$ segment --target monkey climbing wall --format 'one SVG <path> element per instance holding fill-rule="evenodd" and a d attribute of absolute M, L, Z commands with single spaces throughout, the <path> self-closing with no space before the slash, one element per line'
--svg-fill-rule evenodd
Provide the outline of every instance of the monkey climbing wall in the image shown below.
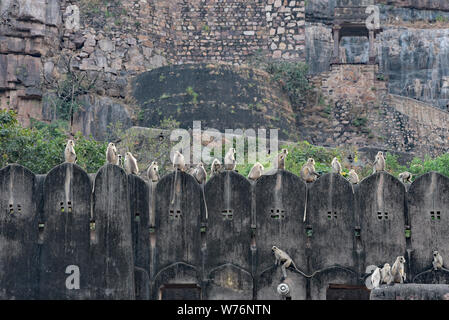
<path fill-rule="evenodd" d="M 66 163 L 52 169 L 47 175 L 36 175 L 20 165 L 9 165 L 0 171 L 0 299 L 286 299 L 326 299 L 329 288 L 335 286 L 361 288 L 364 284 L 365 268 L 370 265 L 392 264 L 398 255 L 405 256 L 407 278 L 418 283 L 449 283 L 449 276 L 445 270 L 432 271 L 432 252 L 437 249 L 445 259 L 449 259 L 449 178 L 433 172 L 420 176 L 407 189 L 399 180 L 385 172 L 373 174 L 354 187 L 342 177 L 335 174 L 325 174 L 313 183 L 307 184 L 290 172 L 279 170 L 263 176 L 254 183 L 235 172 L 224 172 L 210 179 L 203 189 L 192 176 L 182 172 L 167 174 L 157 183 L 149 183 L 134 175 L 127 175 L 119 166 L 105 165 L 94 175 L 89 175 L 76 165 Z M 291 257 L 296 268 L 287 268 L 284 280 L 281 266 L 276 266 L 272 246 L 277 246 Z M 288 284 L 290 291 L 286 297 L 278 293 L 277 288 L 280 283 Z"/>

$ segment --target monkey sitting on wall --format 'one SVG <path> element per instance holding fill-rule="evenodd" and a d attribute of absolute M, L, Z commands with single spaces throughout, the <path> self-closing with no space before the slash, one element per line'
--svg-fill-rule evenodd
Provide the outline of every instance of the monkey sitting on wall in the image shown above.
<path fill-rule="evenodd" d="M 256 180 L 261 177 L 264 171 L 264 167 L 261 163 L 257 162 L 256 162 L 252 168 L 248 176 L 248 179 L 256 181 L 254 180 Z"/>
<path fill-rule="evenodd" d="M 153 161 L 149 167 L 147 171 L 147 176 L 150 182 L 157 182 L 159 179 L 158 167 L 158 163 L 157 161 Z"/>
<path fill-rule="evenodd" d="M 384 171 L 385 171 L 386 166 L 385 161 L 385 159 L 383 155 L 383 152 L 379 151 L 376 156 L 373 165 L 373 174 L 377 172 Z"/>
<path fill-rule="evenodd" d="M 272 250 L 275 256 L 275 265 L 278 266 L 282 263 L 281 268 L 283 275 L 283 279 L 284 281 L 287 277 L 286 269 L 290 267 L 291 266 L 297 271 L 303 275 L 306 276 L 305 274 L 298 269 L 290 256 L 284 251 L 280 249 L 275 246 L 272 246 Z"/>
<path fill-rule="evenodd" d="M 231 170 L 231 171 L 235 170 L 236 165 L 236 161 L 235 156 L 236 152 L 234 148 L 230 148 L 228 152 L 226 154 L 224 160 L 224 164 L 225 170 Z"/>
<path fill-rule="evenodd" d="M 64 154 L 65 160 L 65 162 L 72 163 L 76 163 L 77 158 L 74 147 L 75 145 L 73 140 L 68 140 L 65 150 Z"/>
<path fill-rule="evenodd" d="M 434 251 L 433 254 L 433 262 L 432 262 L 434 270 L 441 270 L 443 267 L 443 259 L 439 252 L 438 251 Z"/>
<path fill-rule="evenodd" d="M 315 162 L 313 158 L 309 158 L 307 161 L 307 163 L 303 165 L 302 169 L 301 167 L 300 175 L 302 179 L 306 182 L 313 182 L 320 176 L 315 170 Z"/>
<path fill-rule="evenodd" d="M 391 273 L 393 277 L 393 281 L 396 283 L 402 283 L 406 280 L 405 265 L 406 259 L 402 256 L 398 256 L 395 261 L 391 269 Z"/>
<path fill-rule="evenodd" d="M 115 144 L 111 142 L 110 144 L 109 142 L 106 152 L 106 163 L 108 164 L 112 164 L 117 165 L 118 161 L 118 157 L 117 150 Z"/>
<path fill-rule="evenodd" d="M 277 169 L 281 170 L 285 170 L 285 161 L 288 154 L 288 150 L 286 149 L 282 149 L 280 153 L 278 154 L 277 159 L 277 164 L 276 163 L 275 166 L 276 169 L 276 165 L 277 165 Z"/>
<path fill-rule="evenodd" d="M 331 164 L 332 168 L 332 173 L 336 173 L 340 175 L 341 175 L 342 169 L 342 167 L 340 163 L 336 157 L 334 157 Z"/>
<path fill-rule="evenodd" d="M 406 184 L 410 184 L 412 183 L 411 178 L 412 180 L 412 174 L 410 172 L 404 171 L 406 172 L 403 172 L 399 174 L 399 178 L 402 182 L 402 183 Z"/>
<path fill-rule="evenodd" d="M 211 172 L 210 176 L 211 178 L 216 175 L 217 175 L 222 171 L 222 167 L 221 162 L 217 159 L 215 158 L 212 163 L 211 166 Z"/>
<path fill-rule="evenodd" d="M 138 175 L 139 173 L 139 169 L 138 167 L 136 158 L 133 156 L 131 152 L 126 152 L 125 157 L 124 163 L 125 171 L 127 174 L 131 174 Z"/>

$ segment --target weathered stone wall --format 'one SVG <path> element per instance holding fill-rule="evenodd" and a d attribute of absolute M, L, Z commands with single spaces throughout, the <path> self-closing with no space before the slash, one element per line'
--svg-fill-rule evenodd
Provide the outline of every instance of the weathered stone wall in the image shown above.
<path fill-rule="evenodd" d="M 449 89 L 447 60 L 449 35 L 447 29 L 449 25 L 449 14 L 447 1 L 427 1 L 374 1 L 379 7 L 381 32 L 376 36 L 375 47 L 379 69 L 387 82 L 388 92 L 409 97 L 435 105 L 446 110 L 449 102 Z M 336 1 L 312 0 L 307 3 L 306 10 L 306 60 L 309 65 L 311 74 L 325 73 L 331 70 L 333 41 L 332 32 L 332 26 L 339 23 L 339 6 L 346 10 L 349 17 L 357 16 L 351 6 L 353 1 Z M 341 63 L 368 63 L 368 39 L 364 37 L 345 36 L 341 40 L 339 50 Z M 360 19 L 359 23 L 364 24 L 364 19 Z"/>
<path fill-rule="evenodd" d="M 260 50 L 267 50 L 273 58 L 294 59 L 303 59 L 304 41 L 304 0 L 293 1 L 271 0 L 246 1 L 236 0 L 222 2 L 193 0 L 195 1 L 173 1 L 169 6 L 162 1 L 154 1 L 154 16 L 158 21 L 167 21 L 166 13 L 161 8 L 167 8 L 170 16 L 171 29 L 169 35 L 171 39 L 168 44 L 170 59 L 176 63 L 212 61 L 226 61 L 241 64 L 251 55 Z"/>
<path fill-rule="evenodd" d="M 414 99 L 387 93 L 387 83 L 377 65 L 365 65 L 333 64 L 330 71 L 310 78 L 325 100 L 324 105 L 301 110 L 300 122 L 306 135 L 316 134 L 307 139 L 316 144 L 324 144 L 330 146 L 335 146 L 351 144 L 359 147 L 372 146 L 420 155 L 428 154 L 434 156 L 444 154 L 449 149 L 449 132 L 447 127 L 449 112 Z M 319 135 L 309 129 L 318 126 L 322 126 Z"/>
<path fill-rule="evenodd" d="M 74 97 L 81 107 L 71 120 L 72 132 L 79 131 L 86 135 L 92 134 L 97 139 L 105 139 L 108 125 L 119 120 L 123 122 L 125 128 L 138 118 L 131 91 L 133 77 L 146 71 L 171 64 L 210 62 L 223 62 L 241 65 L 255 54 L 262 54 L 274 59 L 295 60 L 304 60 L 305 31 L 304 26 L 305 5 L 303 0 L 259 0 L 250 2 L 242 0 L 225 1 L 176 1 L 154 0 L 149 1 L 57 0 L 7 0 L 0 4 L 0 107 L 16 110 L 22 123 L 29 126 L 31 118 L 49 122 L 57 117 L 58 94 L 67 83 L 63 82 L 74 78 L 95 84 Z"/>
<path fill-rule="evenodd" d="M 372 264 L 382 265 L 386 262 L 392 264 L 398 254 L 407 257 L 406 271 L 408 282 L 448 284 L 448 271 L 432 269 L 432 252 L 437 249 L 446 260 L 449 251 L 447 240 L 449 212 L 447 202 L 449 178 L 430 172 L 418 178 L 408 189 L 387 172 L 372 175 L 353 188 L 349 182 L 335 174 L 327 174 L 308 186 L 298 177 L 286 171 L 280 171 L 264 176 L 254 183 L 235 172 L 225 172 L 209 180 L 203 190 L 190 175 L 183 173 L 165 175 L 157 184 L 150 184 L 135 176 L 127 176 L 119 166 L 105 165 L 92 180 L 79 166 L 66 163 L 56 167 L 45 176 L 37 176 L 19 165 L 11 165 L 0 170 L 0 271 L 0 299 L 167 299 L 171 298 L 220 299 L 282 299 L 275 288 L 283 281 L 281 268 L 274 265 L 273 244 L 287 252 L 292 258 L 298 270 L 288 269 L 284 283 L 289 285 L 291 299 L 327 299 L 329 286 L 363 288 L 365 267 Z M 66 289 L 67 266 L 78 266 L 80 273 L 80 290 Z"/>

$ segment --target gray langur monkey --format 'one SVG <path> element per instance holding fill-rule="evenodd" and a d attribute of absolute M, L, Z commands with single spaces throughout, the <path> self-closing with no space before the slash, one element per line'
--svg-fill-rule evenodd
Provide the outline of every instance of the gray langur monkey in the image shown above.
<path fill-rule="evenodd" d="M 117 151 L 115 144 L 111 142 L 110 144 L 109 142 L 106 152 L 106 160 L 107 164 L 112 164 L 117 165 L 118 161 L 119 161 Z"/>
<path fill-rule="evenodd" d="M 402 256 L 398 256 L 395 261 L 391 269 L 391 273 L 393 277 L 393 281 L 396 283 L 402 283 L 406 280 L 405 265 L 404 265 L 406 261 L 404 257 Z"/>
<path fill-rule="evenodd" d="M 186 166 L 184 157 L 179 151 L 175 151 L 174 153 L 173 162 L 173 168 L 176 169 L 183 171 L 185 171 Z"/>
<path fill-rule="evenodd" d="M 433 251 L 433 262 L 432 262 L 434 270 L 438 270 L 443 268 L 443 259 L 439 252 L 437 251 Z"/>
<path fill-rule="evenodd" d="M 296 266 L 291 257 L 284 251 L 280 249 L 275 246 L 272 246 L 272 250 L 275 256 L 275 265 L 278 266 L 282 263 L 281 268 L 283 275 L 284 279 L 286 279 L 287 278 L 286 269 L 293 265 L 294 269 L 303 275 L 307 276 L 299 270 Z"/>
<path fill-rule="evenodd" d="M 138 167 L 136 158 L 133 156 L 131 152 L 126 152 L 124 162 L 125 172 L 128 174 L 133 174 L 138 175 L 139 173 L 139 169 Z"/>
<path fill-rule="evenodd" d="M 207 175 L 206 171 L 202 162 L 201 161 L 198 165 L 193 168 L 193 170 L 192 174 L 199 184 L 205 184 L 207 179 Z"/>
<path fill-rule="evenodd" d="M 310 182 L 314 182 L 320 175 L 315 171 L 315 162 L 313 158 L 309 158 L 307 161 L 307 163 L 303 165 L 302 169 L 301 167 L 300 175 L 303 180 L 308 183 Z"/>
<path fill-rule="evenodd" d="M 340 163 L 336 157 L 334 157 L 331 164 L 332 168 L 332 172 L 341 175 L 342 167 Z"/>
<path fill-rule="evenodd" d="M 200 162 L 194 169 L 192 176 L 193 174 L 193 176 L 200 185 L 202 191 L 203 201 L 204 201 L 205 213 L 206 221 L 208 218 L 208 212 L 206 200 L 205 198 L 204 187 L 206 183 L 207 179 L 207 173 L 202 162 Z"/>
<path fill-rule="evenodd" d="M 348 174 L 348 179 L 350 183 L 354 184 L 358 184 L 359 182 L 359 177 L 357 173 L 356 173 L 354 169 L 351 169 Z"/>
<path fill-rule="evenodd" d="M 224 160 L 224 164 L 225 170 L 231 170 L 231 171 L 235 170 L 236 165 L 236 161 L 235 156 L 236 152 L 234 148 L 230 148 L 228 152 L 226 154 Z"/>
<path fill-rule="evenodd" d="M 400 172 L 399 176 L 398 176 L 402 183 L 407 184 L 411 184 L 412 174 L 409 172 L 406 171 L 401 173 Z"/>
<path fill-rule="evenodd" d="M 277 159 L 277 169 L 284 170 L 285 170 L 285 161 L 288 154 L 288 150 L 287 149 L 283 149 L 282 148 L 281 153 L 278 154 Z"/>
<path fill-rule="evenodd" d="M 384 171 L 385 171 L 386 166 L 385 161 L 385 159 L 383 155 L 383 152 L 379 151 L 376 156 L 373 165 L 373 174 L 377 172 Z"/>
<path fill-rule="evenodd" d="M 313 158 L 308 158 L 306 165 L 305 163 L 301 169 L 300 174 L 301 177 L 306 183 L 313 182 L 320 176 L 315 170 L 315 162 Z M 306 189 L 305 201 L 304 214 L 303 221 L 305 222 L 306 221 L 307 209 L 307 204 L 308 198 L 307 187 Z"/>
<path fill-rule="evenodd" d="M 264 167 L 261 163 L 257 162 L 256 162 L 249 173 L 248 178 L 248 179 L 252 180 L 256 180 L 262 176 L 264 169 Z"/>
<path fill-rule="evenodd" d="M 221 162 L 217 159 L 215 158 L 212 163 L 211 166 L 211 172 L 210 176 L 211 178 L 216 175 L 217 175 L 221 172 L 222 168 Z"/>
<path fill-rule="evenodd" d="M 68 140 L 66 147 L 64 152 L 65 162 L 72 163 L 76 163 L 77 158 L 74 147 L 75 145 L 73 140 Z"/>
<path fill-rule="evenodd" d="M 381 283 L 381 271 L 379 267 L 377 267 L 371 275 L 371 282 L 373 289 L 377 289 Z"/>
<path fill-rule="evenodd" d="M 381 283 L 386 283 L 384 284 L 390 285 L 392 282 L 393 284 L 393 277 L 391 273 L 391 267 L 389 263 L 385 263 L 383 267 L 380 272 L 381 272 Z"/>
<path fill-rule="evenodd" d="M 147 170 L 147 176 L 150 182 L 157 182 L 159 179 L 158 167 L 158 163 L 157 161 L 153 161 Z"/>
<path fill-rule="evenodd" d="M 173 167 L 175 171 L 175 174 L 173 182 L 173 193 L 172 197 L 171 204 L 174 204 L 175 199 L 175 195 L 176 191 L 175 189 L 177 181 L 178 170 L 183 171 L 185 171 L 186 167 L 185 160 L 184 156 L 178 151 L 176 151 L 174 152 L 173 161 Z"/>

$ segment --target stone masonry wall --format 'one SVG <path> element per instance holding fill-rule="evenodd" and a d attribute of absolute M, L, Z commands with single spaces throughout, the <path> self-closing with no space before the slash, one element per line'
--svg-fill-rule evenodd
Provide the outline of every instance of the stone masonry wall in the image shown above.
<path fill-rule="evenodd" d="M 0 3 L 0 106 L 17 110 L 21 122 L 28 126 L 31 118 L 51 122 L 56 116 L 54 94 L 62 85 L 69 71 L 84 79 L 95 80 L 95 84 L 84 97 L 79 97 L 85 111 L 97 105 L 108 106 L 108 114 L 114 115 L 128 123 L 135 118 L 129 93 L 131 79 L 140 73 L 170 64 L 181 64 L 191 62 L 222 62 L 242 64 L 255 53 L 262 53 L 276 59 L 304 60 L 304 1 L 268 0 L 245 1 L 185 0 L 168 1 L 164 0 L 111 0 L 5 0 Z M 75 122 L 91 115 L 80 115 L 73 120 L 75 127 L 87 132 L 89 124 Z"/>
<path fill-rule="evenodd" d="M 360 147 L 370 146 L 418 155 L 426 154 L 436 156 L 447 152 L 449 145 L 449 131 L 447 127 L 449 112 L 417 100 L 387 93 L 386 83 L 383 79 L 383 74 L 378 72 L 378 65 L 357 65 L 333 64 L 330 71 L 310 78 L 312 82 L 323 96 L 324 106 L 318 106 L 302 110 L 302 121 L 304 128 L 318 126 L 321 130 L 320 135 L 312 137 L 313 143 L 322 144 L 330 146 L 353 145 Z"/>
<path fill-rule="evenodd" d="M 432 252 L 437 249 L 446 261 L 449 254 L 448 237 L 449 179 L 432 171 L 419 177 L 410 185 L 403 185 L 399 180 L 385 172 L 373 174 L 354 186 L 338 174 L 325 174 L 309 185 L 292 173 L 280 170 L 264 175 L 254 183 L 234 171 L 225 171 L 208 180 L 203 189 L 192 176 L 183 172 L 166 174 L 157 182 L 147 182 L 134 175 L 127 175 L 118 165 L 105 165 L 94 175 L 88 175 L 77 165 L 65 163 L 54 168 L 46 175 L 35 175 L 24 167 L 14 164 L 0 169 L 0 245 L 0 299 L 164 299 L 181 298 L 233 300 L 259 299 L 272 300 L 285 299 L 276 289 L 280 282 L 289 285 L 291 300 L 325 300 L 331 284 L 365 291 L 366 266 L 392 264 L 397 256 L 405 256 L 407 283 L 436 284 L 449 284 L 449 270 L 432 270 Z M 285 280 L 272 252 L 273 244 L 288 253 L 302 274 L 289 267 Z M 77 269 L 80 277 L 79 289 L 68 288 L 66 279 Z"/>

